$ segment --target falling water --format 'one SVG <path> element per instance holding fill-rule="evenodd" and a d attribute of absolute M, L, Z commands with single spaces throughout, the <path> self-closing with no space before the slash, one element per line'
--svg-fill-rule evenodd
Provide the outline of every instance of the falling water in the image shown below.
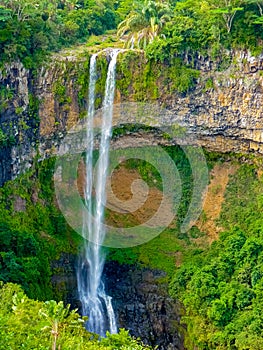
<path fill-rule="evenodd" d="M 82 314 L 88 316 L 87 329 L 98 334 L 105 337 L 106 331 L 116 333 L 117 329 L 114 311 L 112 306 L 111 297 L 106 294 L 103 283 L 101 279 L 105 260 L 101 247 L 105 237 L 105 233 L 103 224 L 104 214 L 104 204 L 106 201 L 106 181 L 108 165 L 109 151 L 109 145 L 111 134 L 113 107 L 115 88 L 115 73 L 118 50 L 113 50 L 111 56 L 111 60 L 109 64 L 107 75 L 104 98 L 99 157 L 95 184 L 93 183 L 92 168 L 93 146 L 93 127 L 96 75 L 96 55 L 92 55 L 90 62 L 89 103 L 87 127 L 87 136 L 86 169 L 85 203 L 89 213 L 92 213 L 94 219 L 90 221 L 89 217 L 83 218 L 83 234 L 87 239 L 85 245 L 83 254 L 80 258 L 77 275 L 79 296 L 82 304 Z M 93 202 L 92 189 L 94 185 L 96 196 Z"/>

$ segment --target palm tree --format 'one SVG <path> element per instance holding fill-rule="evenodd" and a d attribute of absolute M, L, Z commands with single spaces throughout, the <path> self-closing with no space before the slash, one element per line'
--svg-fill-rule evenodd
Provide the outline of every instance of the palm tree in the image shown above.
<path fill-rule="evenodd" d="M 64 306 L 63 302 L 61 301 L 57 303 L 55 300 L 45 301 L 43 308 L 39 310 L 39 315 L 46 321 L 47 325 L 42 328 L 42 332 L 47 330 L 51 335 L 52 343 L 51 350 L 57 350 L 57 346 L 58 338 L 63 338 L 63 334 L 65 333 L 65 329 L 70 327 L 75 329 L 75 331 L 80 331 L 80 335 L 84 329 L 83 325 L 87 318 L 88 317 L 83 317 L 81 319 L 76 310 L 77 309 L 70 311 L 70 305 Z M 58 349 L 61 348 L 59 344 Z"/>
<path fill-rule="evenodd" d="M 117 34 L 121 38 L 126 38 L 125 47 L 132 48 L 136 47 L 141 48 L 145 48 L 147 44 L 152 42 L 155 38 L 159 36 L 162 29 L 165 23 L 170 20 L 171 9 L 168 3 L 159 1 L 157 2 L 150 0 L 146 0 L 141 8 L 137 10 L 133 10 L 126 19 L 119 24 Z"/>

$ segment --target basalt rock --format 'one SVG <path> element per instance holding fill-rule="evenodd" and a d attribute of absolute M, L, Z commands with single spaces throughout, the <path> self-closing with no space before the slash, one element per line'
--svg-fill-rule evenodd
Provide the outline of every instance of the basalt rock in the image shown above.
<path fill-rule="evenodd" d="M 120 265 L 114 261 L 106 263 L 104 272 L 105 278 L 105 285 L 107 292 L 112 298 L 113 305 L 116 315 L 118 327 L 128 329 L 133 336 L 140 337 L 143 342 L 154 346 L 158 345 L 158 350 L 183 350 L 183 337 L 184 331 L 183 326 L 179 324 L 182 311 L 182 307 L 179 302 L 172 299 L 168 294 L 168 284 L 161 281 L 165 276 L 165 272 L 148 269 L 139 269 L 134 266 L 126 265 Z"/>
<path fill-rule="evenodd" d="M 110 261 L 105 263 L 104 272 L 104 281 L 107 294 L 111 296 L 118 327 L 128 329 L 131 335 L 138 337 L 146 344 L 154 346 L 158 345 L 158 350 L 184 350 L 183 343 L 185 330 L 180 321 L 183 310 L 182 306 L 179 301 L 172 299 L 168 293 L 168 284 L 165 280 L 166 274 L 162 271 L 146 268 L 142 268 L 132 265 L 120 265 L 119 263 Z M 81 305 L 78 298 L 76 274 L 76 256 L 71 254 L 63 253 L 59 259 L 53 262 L 51 267 L 52 275 L 51 283 L 58 298 L 63 301 L 70 304 L 72 308 L 78 308 L 81 313 Z"/>
<path fill-rule="evenodd" d="M 52 278 L 51 279 L 52 288 L 55 292 L 56 296 L 59 300 L 63 300 L 65 304 L 70 304 L 72 308 L 76 308 L 80 307 L 78 300 L 78 296 L 76 274 L 76 256 L 72 254 L 67 253 L 63 253 L 58 260 L 53 261 L 51 267 Z"/>
<path fill-rule="evenodd" d="M 20 62 L 15 62 L 11 64 L 6 64 L 4 68 L 0 73 L 1 96 L 0 101 L 0 133 L 2 136 L 2 140 L 0 140 L 0 186 L 5 182 L 13 178 L 19 173 L 31 167 L 36 153 L 36 146 L 38 139 L 39 124 L 37 118 L 32 118 L 32 100 L 34 95 L 33 80 L 31 72 L 23 67 Z"/>
<path fill-rule="evenodd" d="M 176 90 L 174 82 L 176 71 L 173 66 L 149 64 L 142 52 L 133 52 L 125 51 L 119 55 L 117 71 L 116 98 L 117 103 L 142 101 L 159 106 L 169 112 L 165 120 L 159 115 L 154 127 L 180 127 L 200 145 L 212 151 L 263 154 L 263 106 L 261 102 L 263 93 L 262 57 L 251 57 L 246 51 L 229 54 L 225 60 L 213 61 L 208 57 L 204 57 L 197 54 L 194 57 L 186 54 L 181 57 L 184 62 L 189 64 L 200 72 L 199 78 L 195 78 L 195 85 L 180 93 Z M 88 86 L 89 59 L 90 52 L 79 54 L 75 51 L 56 55 L 37 72 L 33 73 L 23 67 L 22 63 L 14 62 L 6 65 L 0 74 L 1 89 L 0 114 L 0 185 L 32 166 L 33 160 L 37 154 L 39 160 L 59 154 L 59 147 L 68 131 L 85 115 Z M 107 50 L 98 57 L 98 82 L 96 86 L 96 107 L 100 107 L 104 88 L 107 59 Z M 125 123 L 134 123 L 134 117 L 131 113 L 125 115 Z M 149 120 L 141 118 L 138 122 L 148 126 Z M 157 143 L 166 143 L 166 140 L 157 139 Z M 124 138 L 122 144 L 126 144 Z"/>

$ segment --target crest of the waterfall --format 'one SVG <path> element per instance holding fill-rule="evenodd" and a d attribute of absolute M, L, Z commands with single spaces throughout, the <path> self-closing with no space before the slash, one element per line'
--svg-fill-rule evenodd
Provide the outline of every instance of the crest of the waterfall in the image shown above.
<path fill-rule="evenodd" d="M 87 238 L 82 256 L 80 257 L 77 275 L 79 296 L 82 306 L 82 313 L 88 316 L 87 329 L 104 336 L 108 330 L 112 333 L 117 333 L 116 321 L 113 308 L 111 301 L 111 297 L 106 294 L 102 280 L 102 276 L 104 264 L 104 256 L 101 250 L 101 246 L 105 237 L 105 231 L 103 223 L 104 215 L 104 205 L 106 202 L 106 182 L 109 159 L 109 149 L 112 125 L 113 106 L 115 91 L 115 76 L 117 57 L 120 50 L 111 50 L 111 57 L 108 68 L 103 106 L 101 137 L 97 172 L 93 177 L 92 157 L 93 159 L 93 123 L 95 108 L 95 88 L 97 76 L 96 71 L 96 61 L 97 55 L 92 55 L 90 61 L 89 99 L 88 104 L 87 133 L 86 170 L 85 203 L 89 213 L 89 217 L 83 217 L 83 237 Z M 95 186 L 95 198 L 93 201 L 92 191 Z M 95 177 L 95 184 L 93 180 Z"/>

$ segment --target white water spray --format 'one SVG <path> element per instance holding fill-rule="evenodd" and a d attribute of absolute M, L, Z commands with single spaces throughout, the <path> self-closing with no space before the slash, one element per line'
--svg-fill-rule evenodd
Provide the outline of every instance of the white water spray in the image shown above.
<path fill-rule="evenodd" d="M 89 217 L 83 217 L 83 236 L 87 238 L 85 245 L 83 254 L 80 258 L 77 274 L 79 296 L 82 306 L 82 314 L 88 316 L 87 329 L 104 337 L 107 330 L 111 333 L 117 333 L 117 326 L 111 299 L 105 292 L 104 286 L 101 278 L 104 266 L 105 258 L 101 249 L 106 233 L 103 226 L 104 214 L 104 205 L 106 202 L 106 183 L 109 155 L 109 146 L 111 135 L 114 96 L 115 92 L 115 74 L 118 50 L 113 50 L 111 56 L 111 60 L 108 68 L 103 106 L 101 137 L 98 165 L 95 184 L 93 184 L 93 169 L 92 165 L 93 155 L 93 127 L 95 95 L 96 73 L 96 61 L 97 55 L 92 55 L 90 62 L 89 101 L 87 128 L 86 172 L 85 203 L 89 213 L 94 217 L 92 221 Z M 93 200 L 92 191 L 93 185 L 95 186 L 95 200 Z"/>

